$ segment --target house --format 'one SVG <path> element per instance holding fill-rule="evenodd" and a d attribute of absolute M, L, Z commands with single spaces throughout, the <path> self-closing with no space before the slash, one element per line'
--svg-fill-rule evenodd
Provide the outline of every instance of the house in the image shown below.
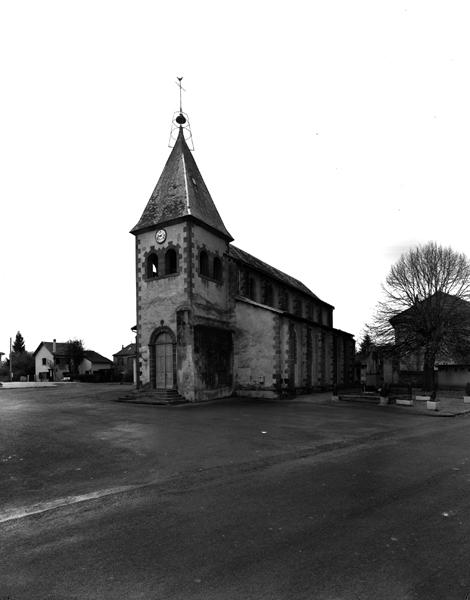
<path fill-rule="evenodd" d="M 367 349 L 356 354 L 356 363 L 357 373 L 356 380 L 360 382 L 364 389 L 375 389 L 379 388 L 385 383 L 396 383 L 396 376 L 394 379 L 394 373 L 393 368 L 394 364 L 393 355 L 393 347 L 389 345 L 382 345 L 372 344 Z"/>
<path fill-rule="evenodd" d="M 355 343 L 352 335 L 333 326 L 333 305 L 321 299 L 300 281 L 233 245 L 233 238 L 223 223 L 186 141 L 186 118 L 181 113 L 175 122 L 179 124 L 178 136 L 158 182 L 139 220 L 131 232 L 135 237 L 137 309 L 137 386 L 179 396 L 191 401 L 207 400 L 233 395 L 279 398 L 322 389 L 329 389 L 335 384 L 350 383 L 353 379 Z"/>
<path fill-rule="evenodd" d="M 470 384 L 470 357 L 463 363 L 451 363 L 439 362 L 437 365 L 437 383 L 439 388 L 444 389 L 462 389 L 468 384 Z"/>
<path fill-rule="evenodd" d="M 55 339 L 51 342 L 41 342 L 33 354 L 35 359 L 35 379 L 41 381 L 45 380 L 54 381 L 59 381 L 70 376 L 69 360 L 67 354 L 67 343 L 57 342 Z M 91 350 L 84 351 L 84 357 L 78 368 L 79 374 L 92 374 L 99 371 L 108 370 L 113 368 L 113 363 L 108 359 Z"/>
<path fill-rule="evenodd" d="M 438 351 L 435 357 L 434 368 L 434 382 L 442 388 L 464 387 L 470 380 L 470 302 L 443 292 L 437 292 L 392 318 L 390 322 L 395 332 L 395 353 L 398 358 L 394 363 L 392 380 L 416 386 L 422 386 L 425 382 L 424 372 L 426 364 L 425 357 L 425 344 L 420 345 L 417 341 L 422 330 L 426 336 L 431 336 L 435 332 Z"/>
<path fill-rule="evenodd" d="M 122 380 L 136 382 L 136 343 L 132 343 L 125 346 L 123 345 L 121 350 L 114 354 L 113 355 L 113 361 L 116 374 L 121 376 Z"/>
<path fill-rule="evenodd" d="M 94 351 L 90 350 L 85 350 L 83 359 L 78 368 L 79 374 L 84 375 L 90 375 L 98 373 L 104 371 L 108 371 L 113 369 L 114 364 L 111 360 L 101 355 Z"/>
<path fill-rule="evenodd" d="M 55 339 L 51 342 L 41 342 L 33 354 L 35 359 L 35 379 L 41 381 L 45 380 L 54 381 L 60 380 L 70 375 L 66 349 L 68 344 L 57 342 Z"/>

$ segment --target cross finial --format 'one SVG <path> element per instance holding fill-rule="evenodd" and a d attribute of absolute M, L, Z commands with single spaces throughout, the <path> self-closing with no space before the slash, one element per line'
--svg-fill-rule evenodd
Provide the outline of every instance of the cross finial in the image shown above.
<path fill-rule="evenodd" d="M 176 84 L 179 88 L 180 106 L 180 113 L 182 113 L 182 91 L 186 91 L 182 86 L 181 82 L 183 78 L 184 77 L 177 77 L 177 81 Z"/>
<path fill-rule="evenodd" d="M 186 91 L 182 86 L 182 82 L 183 76 L 175 78 L 178 80 L 175 82 L 179 89 L 179 111 L 174 113 L 170 137 L 169 146 L 173 147 L 179 134 L 183 131 L 184 138 L 188 144 L 190 150 L 195 150 L 192 141 L 192 136 L 188 116 L 182 109 L 182 92 Z"/>

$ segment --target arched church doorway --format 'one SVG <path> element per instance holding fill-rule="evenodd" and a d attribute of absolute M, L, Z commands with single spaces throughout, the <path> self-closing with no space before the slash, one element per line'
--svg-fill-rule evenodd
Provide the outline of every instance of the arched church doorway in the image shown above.
<path fill-rule="evenodd" d="M 171 331 L 161 330 L 153 333 L 150 346 L 151 373 L 150 374 L 153 387 L 157 389 L 164 390 L 174 389 L 176 380 L 176 346 L 174 337 Z"/>

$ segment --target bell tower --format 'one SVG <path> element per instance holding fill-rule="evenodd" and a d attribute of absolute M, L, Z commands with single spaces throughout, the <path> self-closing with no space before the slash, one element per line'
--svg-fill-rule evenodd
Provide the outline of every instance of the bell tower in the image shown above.
<path fill-rule="evenodd" d="M 137 365 L 141 387 L 152 389 L 166 397 L 178 394 L 189 401 L 202 400 L 228 395 L 232 392 L 233 376 L 232 308 L 229 291 L 228 245 L 233 239 L 227 230 L 217 210 L 189 147 L 188 140 L 192 147 L 192 136 L 187 115 L 181 109 L 181 78 L 177 78 L 180 89 L 180 110 L 174 115 L 170 143 L 174 144 L 155 188 L 138 222 L 131 231 L 135 238 L 136 273 L 137 343 Z"/>

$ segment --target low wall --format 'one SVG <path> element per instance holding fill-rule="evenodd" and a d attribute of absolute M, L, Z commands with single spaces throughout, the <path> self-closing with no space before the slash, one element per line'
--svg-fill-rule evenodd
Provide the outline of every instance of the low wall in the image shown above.
<path fill-rule="evenodd" d="M 52 382 L 0 382 L 0 388 L 6 388 L 10 389 L 15 388 L 33 388 L 52 387 L 56 387 L 56 384 Z"/>

